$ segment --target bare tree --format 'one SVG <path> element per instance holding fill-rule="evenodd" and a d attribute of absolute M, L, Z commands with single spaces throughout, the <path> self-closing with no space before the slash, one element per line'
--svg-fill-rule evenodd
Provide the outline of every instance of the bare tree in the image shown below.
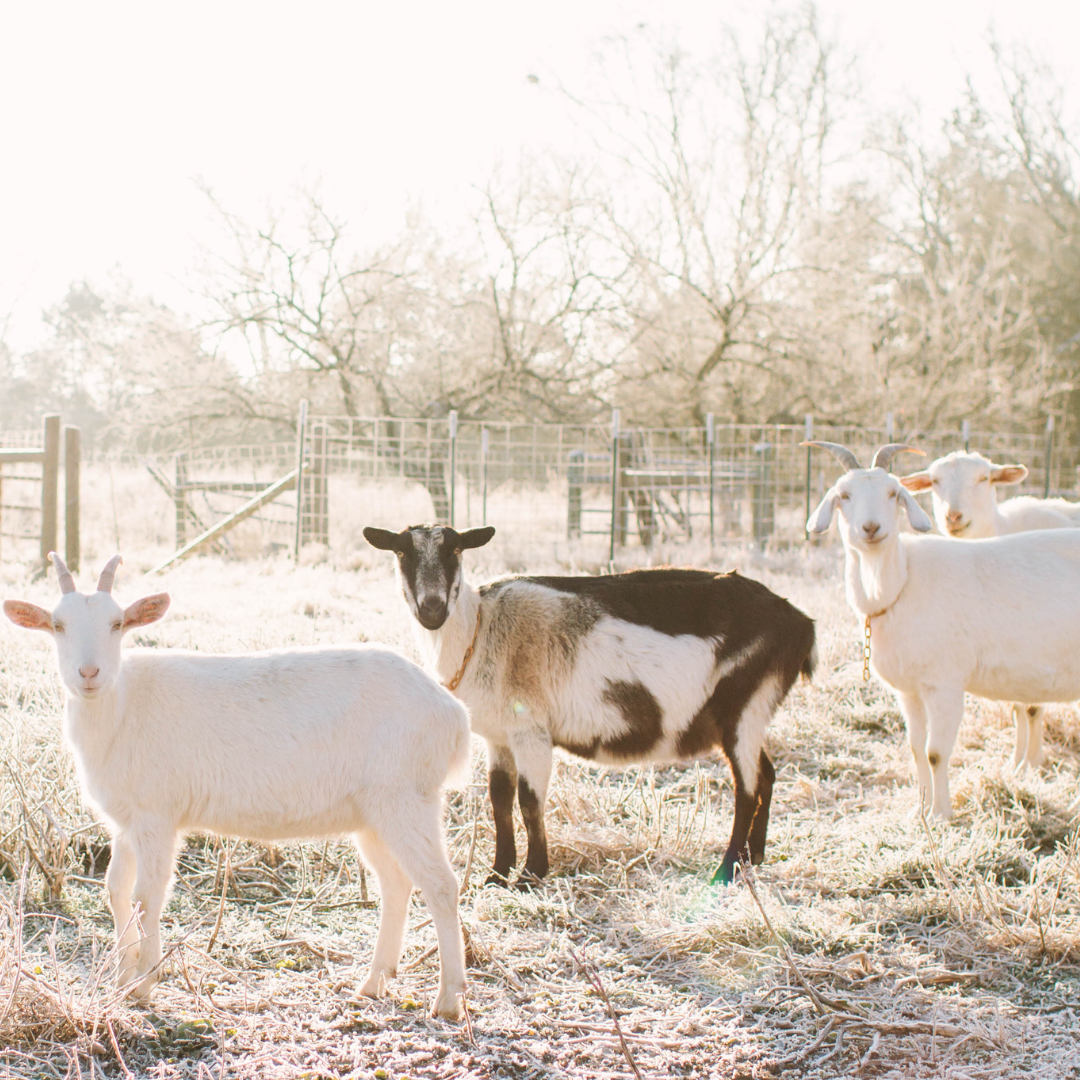
<path fill-rule="evenodd" d="M 653 409 L 660 396 L 667 418 L 701 421 L 708 408 L 742 419 L 784 400 L 792 342 L 784 327 L 784 296 L 795 276 L 815 269 L 805 261 L 804 237 L 812 233 L 820 211 L 835 109 L 848 91 L 832 45 L 821 37 L 812 6 L 793 12 L 770 12 L 755 47 L 748 50 L 733 31 L 726 32 L 719 55 L 699 64 L 676 46 L 659 43 L 649 32 L 613 42 L 603 56 L 604 93 L 571 97 L 610 165 L 607 189 L 594 198 L 599 226 L 626 264 L 618 286 L 631 336 L 632 355 L 619 372 L 646 384 Z"/>
<path fill-rule="evenodd" d="M 521 415 L 546 415 L 554 419 L 576 419 L 594 412 L 601 403 L 619 344 L 611 332 L 611 319 L 617 305 L 593 223 L 581 165 L 525 161 L 510 182 L 497 175 L 484 190 L 476 225 L 482 252 L 484 306 L 489 323 L 485 372 L 470 390 L 475 409 L 483 401 L 514 404 Z"/>
<path fill-rule="evenodd" d="M 911 422 L 923 428 L 955 424 L 964 416 L 981 416 L 1000 423 L 1040 423 L 1046 410 L 1062 413 L 1062 397 L 1075 387 L 1080 297 L 1080 218 L 1073 175 L 1077 156 L 1066 134 L 1054 94 L 1039 93 L 1040 72 L 1009 62 L 996 50 L 1002 95 L 988 103 L 970 85 L 965 100 L 945 127 L 945 150 L 927 150 L 908 122 L 898 121 L 880 146 L 891 165 L 896 184 L 880 218 L 886 237 L 879 257 L 884 288 L 878 292 L 876 350 L 892 400 L 901 399 Z"/>
<path fill-rule="evenodd" d="M 389 317 L 400 305 L 400 293 L 409 289 L 409 251 L 399 242 L 362 259 L 346 247 L 344 226 L 327 212 L 318 194 L 308 193 L 302 200 L 301 219 L 297 228 L 280 213 L 263 226 L 252 225 L 224 209 L 208 192 L 233 242 L 233 256 L 216 258 L 204 291 L 219 313 L 212 324 L 225 344 L 238 338 L 244 343 L 252 373 L 263 386 L 263 393 L 286 398 L 293 396 L 296 380 L 281 377 L 305 373 L 312 389 L 323 397 L 325 406 L 354 416 L 366 408 L 392 415 L 395 404 L 389 375 L 394 361 L 394 324 Z"/>

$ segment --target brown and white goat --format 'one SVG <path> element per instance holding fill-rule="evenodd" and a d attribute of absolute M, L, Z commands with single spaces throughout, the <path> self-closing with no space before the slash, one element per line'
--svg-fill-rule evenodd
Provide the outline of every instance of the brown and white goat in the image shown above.
<path fill-rule="evenodd" d="M 472 729 L 486 740 L 497 849 L 490 881 L 505 882 L 516 860 L 512 813 L 516 793 L 528 835 L 528 852 L 519 887 L 544 877 L 549 867 L 544 812 L 554 746 L 599 763 L 611 764 L 688 759 L 722 749 L 734 777 L 735 811 L 730 843 L 713 881 L 730 882 L 738 860 L 763 861 L 775 770 L 763 747 L 768 723 L 800 672 L 811 675 L 815 658 L 813 620 L 760 583 L 737 574 L 673 568 L 646 569 L 599 577 L 509 577 L 476 589 L 463 578 L 462 551 L 487 544 L 496 531 L 488 526 L 463 532 L 437 525 L 410 527 L 399 533 L 367 527 L 363 535 L 374 547 L 396 553 L 399 584 L 410 610 L 425 663 L 470 709 Z"/>

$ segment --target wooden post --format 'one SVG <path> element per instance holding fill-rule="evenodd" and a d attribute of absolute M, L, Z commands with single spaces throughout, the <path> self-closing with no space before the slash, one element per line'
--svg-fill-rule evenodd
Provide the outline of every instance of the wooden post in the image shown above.
<path fill-rule="evenodd" d="M 970 448 L 970 424 L 968 419 L 963 419 L 962 424 L 961 433 L 965 452 L 969 452 Z"/>
<path fill-rule="evenodd" d="M 298 563 L 302 539 L 302 528 L 304 504 L 304 484 L 303 467 L 308 404 L 307 400 L 303 399 L 300 403 L 297 426 L 297 448 L 296 489 L 297 493 L 296 506 L 296 519 L 294 557 Z"/>
<path fill-rule="evenodd" d="M 613 565 L 618 529 L 619 505 L 619 433 L 620 409 L 615 407 L 612 412 L 611 493 L 611 513 L 609 555 L 609 560 Z"/>
<path fill-rule="evenodd" d="M 811 509 L 811 485 L 812 447 L 806 446 L 805 500 L 804 537 L 806 541 L 810 540 L 808 525 Z M 813 418 L 811 414 L 804 414 L 804 438 L 807 443 L 813 438 Z"/>
<path fill-rule="evenodd" d="M 40 554 L 43 565 L 47 565 L 49 553 L 57 549 L 58 525 L 58 481 L 60 454 L 60 437 L 61 419 L 58 414 L 49 414 L 43 418 L 43 444 L 44 454 L 42 484 L 42 515 L 40 541 Z"/>
<path fill-rule="evenodd" d="M 187 544 L 187 517 L 186 494 L 188 477 L 186 463 L 186 455 L 182 452 L 175 455 L 175 482 L 173 493 L 175 512 L 176 547 L 178 551 Z"/>
<path fill-rule="evenodd" d="M 715 473 L 714 450 L 715 424 L 714 414 L 710 412 L 706 416 L 706 435 L 709 491 L 708 500 L 710 552 L 715 545 L 714 526 L 714 483 Z"/>
<path fill-rule="evenodd" d="M 327 429 L 325 424 L 313 424 L 312 428 L 311 441 L 311 486 L 310 511 L 312 518 L 309 531 L 311 541 L 325 544 L 329 544 L 328 515 L 328 474 L 326 454 L 327 446 Z"/>
<path fill-rule="evenodd" d="M 451 410 L 448 417 L 449 431 L 450 480 L 449 503 L 449 522 L 452 529 L 455 524 L 456 468 L 458 415 L 457 410 Z"/>
<path fill-rule="evenodd" d="M 80 430 L 78 426 L 65 426 L 64 431 L 65 471 L 65 560 L 68 567 L 72 572 L 77 572 L 80 568 Z"/>
<path fill-rule="evenodd" d="M 482 427 L 481 432 L 481 472 L 482 494 L 482 525 L 487 526 L 487 503 L 488 481 L 488 467 L 489 433 L 487 427 Z"/>
<path fill-rule="evenodd" d="M 1046 452 L 1045 456 L 1046 462 L 1045 480 L 1044 487 L 1044 498 L 1049 498 L 1051 489 L 1051 481 L 1054 423 L 1054 417 L 1050 415 L 1047 419 L 1046 430 Z"/>

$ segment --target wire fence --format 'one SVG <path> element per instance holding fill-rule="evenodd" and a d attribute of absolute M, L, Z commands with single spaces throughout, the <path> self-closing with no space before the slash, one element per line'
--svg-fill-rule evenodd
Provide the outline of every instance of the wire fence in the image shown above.
<path fill-rule="evenodd" d="M 670 429 L 623 427 L 616 412 L 609 424 L 553 424 L 442 419 L 307 417 L 296 441 L 193 448 L 166 456 L 115 456 L 98 465 L 136 470 L 173 503 L 176 547 L 231 513 L 240 503 L 296 467 L 299 452 L 306 462 L 297 529 L 297 498 L 289 493 L 260 509 L 254 520 L 264 552 L 315 542 L 334 548 L 360 546 L 360 529 L 368 523 L 397 529 L 422 520 L 444 521 L 460 529 L 495 524 L 504 542 L 516 543 L 524 553 L 538 545 L 581 543 L 613 557 L 616 549 L 651 549 L 658 543 L 700 540 L 782 546 L 802 542 L 807 514 L 839 474 L 831 456 L 799 445 L 809 436 L 846 445 L 864 462 L 886 441 L 912 441 L 927 456 L 899 455 L 893 464 L 897 472 L 913 471 L 946 452 L 967 447 L 998 461 L 1027 465 L 1028 479 L 1009 493 L 1077 495 L 1077 447 L 1055 444 L 1052 426 L 1044 433 L 955 431 L 911 433 L 893 429 L 890 419 L 879 428 L 827 425 L 716 425 Z M 0 432 L 0 445 L 23 445 L 21 432 Z M 227 534 L 216 541 L 222 554 L 239 554 Z"/>

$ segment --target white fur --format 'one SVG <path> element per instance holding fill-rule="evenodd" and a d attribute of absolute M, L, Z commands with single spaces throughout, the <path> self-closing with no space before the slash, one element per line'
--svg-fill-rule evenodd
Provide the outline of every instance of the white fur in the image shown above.
<path fill-rule="evenodd" d="M 1080 504 L 1059 498 L 1048 499 L 1020 496 L 998 503 L 996 491 L 999 487 L 1019 483 L 1027 476 L 1026 466 L 995 464 L 981 454 L 956 451 L 935 460 L 926 470 L 903 477 L 900 482 L 911 491 L 931 490 L 934 521 L 942 534 L 960 539 L 976 539 L 1033 530 L 1080 527 Z M 1043 747 L 1043 711 L 1040 706 L 1014 702 L 1012 709 L 1016 732 L 1014 766 L 1041 766 L 1045 758 Z"/>
<path fill-rule="evenodd" d="M 156 983 L 161 957 L 159 921 L 172 872 L 178 837 L 195 829 L 271 841 L 353 834 L 379 880 L 383 909 L 372 966 L 360 992 L 377 997 L 398 964 L 412 884 L 418 884 L 431 911 L 439 942 L 440 984 L 434 1012 L 459 1019 L 465 983 L 463 948 L 457 913 L 457 884 L 442 839 L 440 789 L 449 772 L 468 763 L 469 734 L 467 710 L 416 665 L 391 650 L 369 646 L 297 649 L 238 655 L 142 649 L 121 653 L 123 629 L 161 618 L 168 597 L 148 598 L 123 611 L 110 594 L 67 592 L 52 613 L 21 602 L 5 601 L 5 612 L 18 624 L 51 632 L 67 697 L 63 734 L 73 752 L 84 797 L 104 816 L 113 837 L 113 853 L 106 879 L 117 933 L 120 983 L 144 998 Z"/>
<path fill-rule="evenodd" d="M 1025 533 L 958 544 L 946 538 L 901 534 L 899 504 L 903 503 L 914 528 L 928 532 L 932 524 L 896 478 L 881 469 L 852 469 L 839 479 L 807 522 L 811 532 L 824 532 L 839 509 L 839 527 L 844 546 L 847 602 L 861 619 L 872 615 L 871 669 L 896 691 L 905 717 L 923 798 L 942 819 L 951 817 L 947 769 L 962 714 L 965 691 L 998 701 L 1071 701 L 1080 696 L 1080 529 Z"/>
<path fill-rule="evenodd" d="M 1048 499 L 1020 496 L 997 503 L 997 487 L 1019 483 L 1027 476 L 1027 469 L 1021 465 L 997 465 L 981 454 L 956 451 L 937 459 L 926 470 L 901 478 L 905 487 L 913 491 L 931 490 L 934 519 L 941 534 L 966 539 L 983 538 L 1037 529 L 1080 527 L 1080 504 L 1060 498 Z"/>

